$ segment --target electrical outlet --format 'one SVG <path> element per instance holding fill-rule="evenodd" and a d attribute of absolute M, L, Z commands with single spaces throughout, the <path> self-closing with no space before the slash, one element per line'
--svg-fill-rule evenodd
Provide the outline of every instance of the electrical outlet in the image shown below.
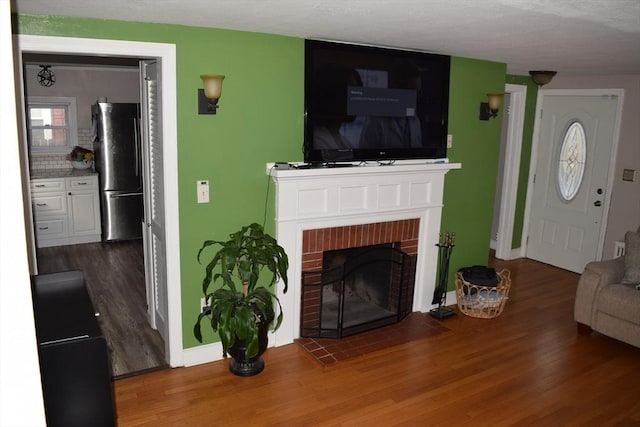
<path fill-rule="evenodd" d="M 453 137 L 452 134 L 448 134 L 447 137 L 447 149 L 452 148 L 453 141 Z"/>
<path fill-rule="evenodd" d="M 205 297 L 202 297 L 200 303 L 200 312 L 204 312 L 204 311 L 207 306 L 207 302 Z"/>

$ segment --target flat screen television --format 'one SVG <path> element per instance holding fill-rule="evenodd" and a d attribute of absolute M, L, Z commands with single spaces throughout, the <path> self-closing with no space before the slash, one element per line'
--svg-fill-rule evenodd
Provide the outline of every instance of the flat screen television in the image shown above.
<path fill-rule="evenodd" d="M 305 122 L 304 161 L 310 163 L 353 161 L 385 161 L 403 159 L 437 159 L 446 157 L 446 150 L 449 98 L 450 57 L 436 54 L 312 40 L 305 40 Z"/>

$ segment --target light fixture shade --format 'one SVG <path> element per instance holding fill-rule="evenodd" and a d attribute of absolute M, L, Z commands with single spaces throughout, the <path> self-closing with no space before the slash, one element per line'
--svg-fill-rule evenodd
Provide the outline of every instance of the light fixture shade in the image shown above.
<path fill-rule="evenodd" d="M 205 96 L 210 99 L 219 99 L 221 96 L 221 91 L 222 83 L 225 77 L 224 75 L 200 75 L 203 82 Z"/>
<path fill-rule="evenodd" d="M 500 93 L 489 93 L 491 94 L 487 94 L 489 109 L 493 112 L 497 112 L 500 108 L 504 94 Z"/>
<path fill-rule="evenodd" d="M 557 73 L 556 71 L 534 70 L 532 71 L 528 71 L 533 81 L 539 86 L 547 85 Z"/>

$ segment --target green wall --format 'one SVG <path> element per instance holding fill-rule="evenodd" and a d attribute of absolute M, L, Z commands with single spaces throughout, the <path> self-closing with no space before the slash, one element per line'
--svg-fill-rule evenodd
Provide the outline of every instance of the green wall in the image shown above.
<path fill-rule="evenodd" d="M 486 93 L 504 93 L 506 64 L 456 57 L 452 59 L 449 118 L 449 132 L 453 137 L 453 147 L 447 152 L 451 161 L 462 163 L 462 169 L 449 172 L 446 176 L 442 228 L 442 232 L 456 232 L 455 247 L 452 254 L 449 281 L 449 289 L 453 289 L 453 273 L 463 266 L 486 265 L 488 259 L 490 242 L 501 132 L 501 114 L 487 121 L 479 120 L 479 102 L 487 102 Z"/>
<path fill-rule="evenodd" d="M 197 345 L 191 330 L 199 307 L 203 268 L 194 259 L 204 239 L 224 239 L 241 225 L 250 222 L 263 222 L 268 179 L 265 174 L 265 163 L 272 161 L 302 161 L 303 119 L 304 39 L 254 33 L 184 26 L 45 16 L 20 15 L 14 19 L 14 33 L 41 35 L 128 40 L 176 44 L 177 55 L 177 113 L 179 201 L 179 212 L 183 325 L 183 341 L 185 349 Z M 506 68 L 505 64 L 454 57 L 452 61 L 449 131 L 454 137 L 453 147 L 449 152 L 450 161 L 463 163 L 462 169 L 447 173 L 442 230 L 456 232 L 457 238 L 452 258 L 451 272 L 462 266 L 486 263 L 488 255 L 500 136 L 500 118 L 483 121 L 478 120 L 479 103 L 486 100 L 486 92 L 503 92 Z M 214 116 L 201 116 L 196 113 L 196 91 L 201 85 L 199 75 L 206 73 L 226 74 L 218 114 Z M 195 181 L 210 179 L 211 204 L 196 204 Z M 272 190 L 267 205 L 267 231 L 274 231 L 274 204 Z"/>

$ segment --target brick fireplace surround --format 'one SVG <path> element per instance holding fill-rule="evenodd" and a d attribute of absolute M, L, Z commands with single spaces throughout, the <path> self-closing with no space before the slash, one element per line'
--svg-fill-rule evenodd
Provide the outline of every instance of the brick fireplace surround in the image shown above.
<path fill-rule="evenodd" d="M 417 255 L 413 310 L 425 312 L 431 309 L 437 266 L 437 243 L 439 237 L 445 174 L 450 170 L 460 168 L 461 164 L 399 162 L 394 165 L 365 165 L 342 168 L 294 169 L 279 170 L 268 164 L 267 173 L 276 182 L 276 238 L 289 255 L 289 291 L 284 295 L 278 288 L 278 297 L 283 308 L 284 318 L 282 325 L 270 338 L 270 345 L 280 346 L 291 343 L 300 336 L 301 271 L 321 268 L 323 251 L 383 243 L 400 242 L 400 247 L 405 253 Z"/>
<path fill-rule="evenodd" d="M 301 326 L 300 333 L 306 337 L 331 337 L 334 333 L 341 338 L 400 321 L 408 314 L 406 310 L 411 309 L 415 275 L 412 266 L 416 267 L 410 260 L 411 256 L 417 254 L 419 219 L 405 220 L 308 230 L 303 231 L 302 256 L 302 267 L 303 277 Z M 402 262 L 402 267 L 395 269 L 392 277 L 388 277 L 386 283 L 388 299 L 376 300 L 383 310 L 364 314 L 361 310 L 358 315 L 350 316 L 351 308 L 348 301 L 343 300 L 345 305 L 340 309 L 336 305 L 335 310 L 343 310 L 348 320 L 342 323 L 323 323 L 323 291 L 321 271 L 327 268 L 325 257 L 326 251 L 340 251 L 346 249 L 378 246 L 392 243 L 394 248 L 403 252 L 407 257 L 392 257 L 391 252 L 384 252 L 389 262 L 386 266 L 391 273 L 394 264 Z M 361 303 L 372 296 L 366 291 L 367 299 L 357 292 L 361 296 L 356 306 L 363 310 Z M 403 276 L 404 269 L 411 278 Z M 376 285 L 382 287 L 383 280 Z M 377 295 L 374 284 L 373 293 Z M 392 311 L 396 316 L 389 316 Z M 336 313 L 336 322 L 339 317 Z"/>
<path fill-rule="evenodd" d="M 364 224 L 309 230 L 303 231 L 302 255 L 302 271 L 322 269 L 323 251 L 335 250 L 389 243 L 399 243 L 399 249 L 409 255 L 417 254 L 419 223 L 419 219 L 412 219 L 370 224 Z"/>

